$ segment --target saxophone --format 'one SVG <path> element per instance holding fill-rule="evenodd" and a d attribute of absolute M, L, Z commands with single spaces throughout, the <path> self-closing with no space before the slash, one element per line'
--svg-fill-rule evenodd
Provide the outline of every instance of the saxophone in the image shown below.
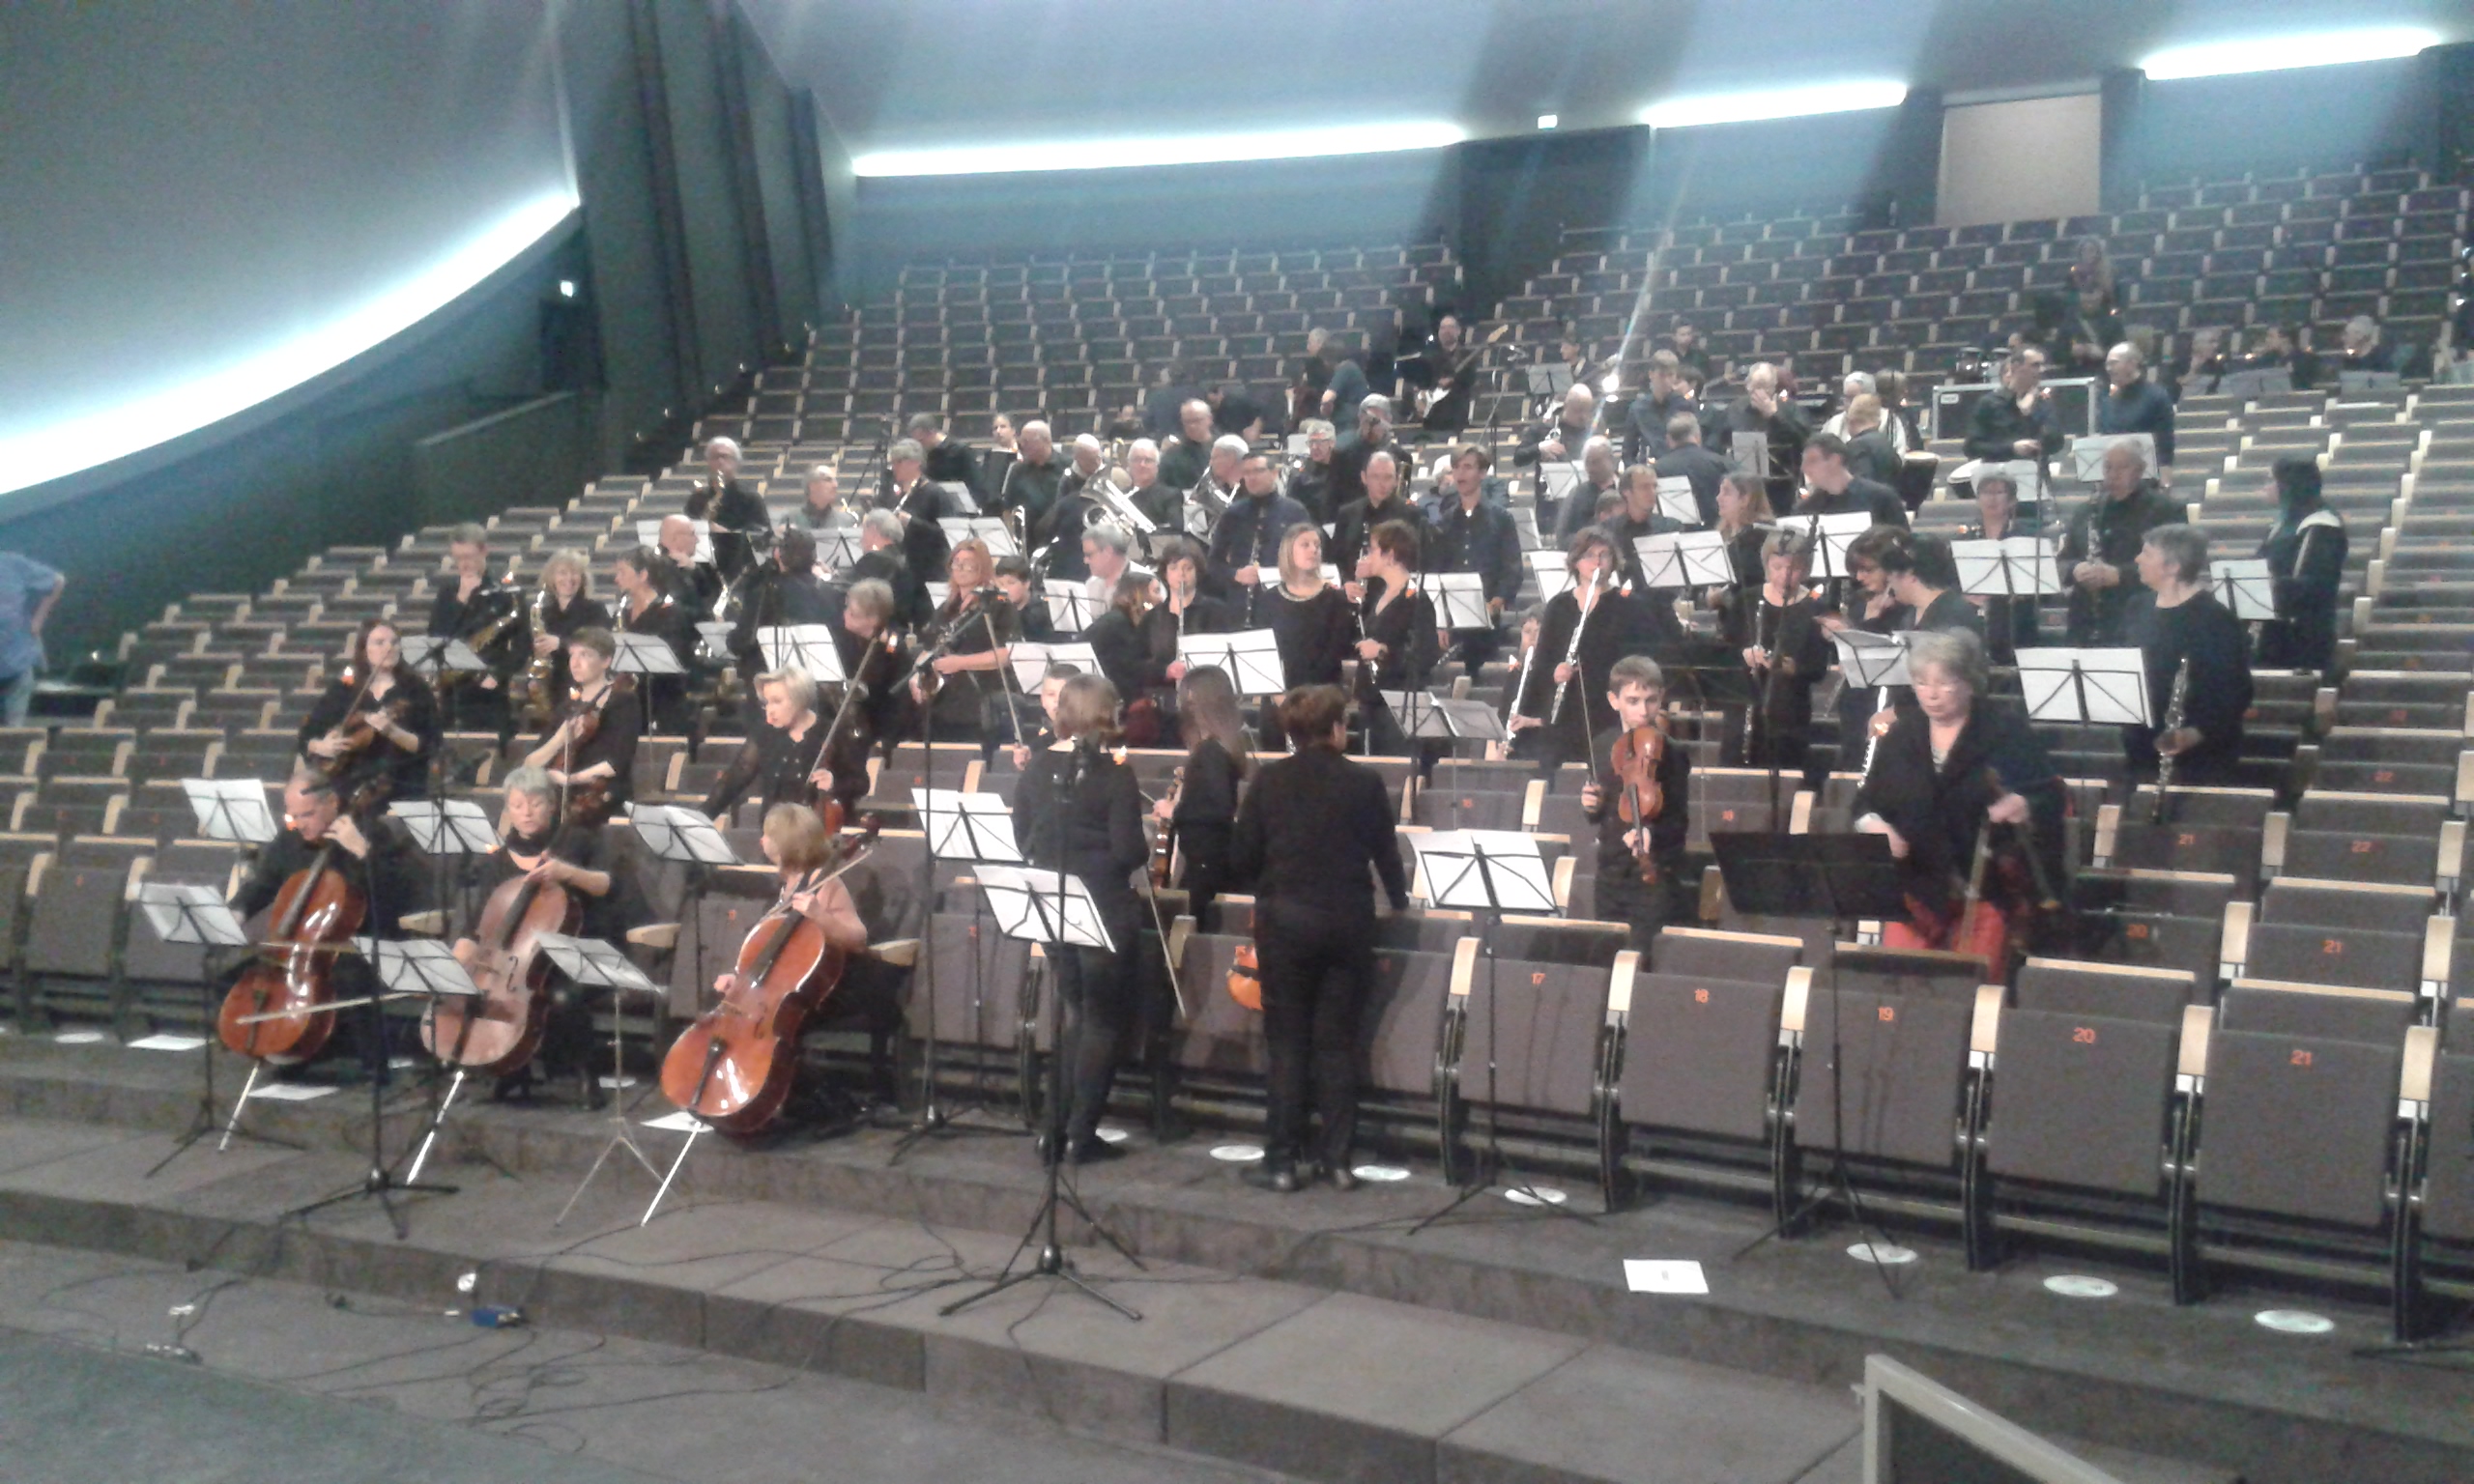
<path fill-rule="evenodd" d="M 549 654 L 536 653 L 531 658 L 521 682 L 525 692 L 524 706 L 528 721 L 537 728 L 547 726 L 553 706 L 551 692 L 556 664 L 556 648 Z M 546 625 L 546 605 L 551 592 L 545 580 L 537 589 L 532 605 L 532 628 L 535 638 L 548 633 Z"/>
<path fill-rule="evenodd" d="M 2184 726 L 2191 674 L 2190 660 L 2186 655 L 2178 664 L 2158 738 L 2161 742 Z M 2167 821 L 2169 792 L 2173 785 L 2177 757 L 2160 749 L 2157 790 L 2150 823 L 2160 825 Z"/>

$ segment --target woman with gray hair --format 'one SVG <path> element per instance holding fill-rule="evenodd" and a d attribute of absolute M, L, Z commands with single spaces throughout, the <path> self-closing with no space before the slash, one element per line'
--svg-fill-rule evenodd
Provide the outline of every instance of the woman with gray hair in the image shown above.
<path fill-rule="evenodd" d="M 1984 702 L 1987 672 L 1982 642 L 1971 632 L 1925 631 L 1910 639 L 1909 664 L 1917 709 L 1901 714 L 1883 738 L 1854 801 L 1856 832 L 1884 836 L 1900 868 L 1908 914 L 1884 924 L 1885 947 L 1954 951 L 1983 957 L 1995 978 L 2006 978 L 2012 945 L 2024 942 L 2035 913 L 2063 880 L 2058 844 L 2067 794 L 2033 728 L 2016 709 Z M 1988 845 L 2004 850 L 1999 869 L 1975 870 L 1980 840 L 1995 827 L 2008 827 Z M 1988 910 L 1965 914 L 1971 894 Z"/>
<path fill-rule="evenodd" d="M 2207 537 L 2194 527 L 2176 522 L 2147 531 L 2134 564 L 2145 590 L 2130 606 L 2126 626 L 2129 641 L 2141 649 L 2147 675 L 2151 727 L 2124 728 L 2125 755 L 2136 777 L 2155 777 L 2161 754 L 2175 756 L 2175 785 L 2223 785 L 2236 782 L 2245 716 L 2254 699 L 2248 631 L 2209 590 Z M 2165 729 L 2175 682 L 2187 663 L 2189 678 L 2178 727 Z"/>

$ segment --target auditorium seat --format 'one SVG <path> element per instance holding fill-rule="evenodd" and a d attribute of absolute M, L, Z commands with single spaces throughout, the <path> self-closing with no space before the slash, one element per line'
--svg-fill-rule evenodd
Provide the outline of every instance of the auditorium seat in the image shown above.
<path fill-rule="evenodd" d="M 17 1023 L 35 1027 L 66 1020 L 105 1024 L 119 1021 L 112 985 L 128 924 L 128 905 L 144 863 L 155 848 L 153 841 L 130 841 L 82 834 L 73 836 L 39 869 L 30 870 L 26 881 L 26 924 L 19 964 Z"/>
<path fill-rule="evenodd" d="M 1514 956 L 1472 957 L 1471 973 L 1453 976 L 1443 1027 L 1442 1092 L 1443 1171 L 1448 1181 L 1464 1179 L 1475 1150 L 1505 1114 L 1515 1115 L 1525 1142 L 1542 1135 L 1597 1148 L 1601 1089 L 1607 1084 L 1613 1040 L 1607 1028 L 1610 982 L 1632 978 L 1638 956 L 1625 949 L 1608 965 Z"/>

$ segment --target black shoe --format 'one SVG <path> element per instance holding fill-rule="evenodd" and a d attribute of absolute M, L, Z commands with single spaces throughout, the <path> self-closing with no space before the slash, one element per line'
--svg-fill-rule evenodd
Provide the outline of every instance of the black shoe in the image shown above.
<path fill-rule="evenodd" d="M 1283 1164 L 1277 1165 L 1265 1163 L 1245 1168 L 1239 1173 L 1242 1182 L 1258 1188 L 1284 1194 L 1296 1192 L 1301 1186 L 1294 1166 Z"/>
<path fill-rule="evenodd" d="M 1334 1188 L 1342 1192 L 1352 1192 L 1359 1188 L 1361 1182 L 1345 1162 L 1329 1164 L 1325 1169 L 1325 1176 Z"/>
<path fill-rule="evenodd" d="M 1073 1145 L 1070 1162 L 1078 1167 L 1121 1160 L 1127 1157 L 1129 1152 L 1120 1146 L 1095 1136 Z"/>

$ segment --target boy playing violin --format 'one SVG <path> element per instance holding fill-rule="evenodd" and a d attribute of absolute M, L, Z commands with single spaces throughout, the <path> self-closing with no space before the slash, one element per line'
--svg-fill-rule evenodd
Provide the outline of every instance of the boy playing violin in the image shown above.
<path fill-rule="evenodd" d="M 1625 922 L 1631 928 L 1630 946 L 1645 952 L 1669 918 L 1682 874 L 1686 836 L 1690 760 L 1685 749 L 1667 740 L 1658 722 L 1664 699 L 1663 671 L 1647 656 L 1631 655 L 1609 667 L 1606 697 L 1617 723 L 1593 740 L 1591 780 L 1581 794 L 1585 815 L 1597 827 L 1598 859 L 1592 915 L 1598 920 Z"/>

